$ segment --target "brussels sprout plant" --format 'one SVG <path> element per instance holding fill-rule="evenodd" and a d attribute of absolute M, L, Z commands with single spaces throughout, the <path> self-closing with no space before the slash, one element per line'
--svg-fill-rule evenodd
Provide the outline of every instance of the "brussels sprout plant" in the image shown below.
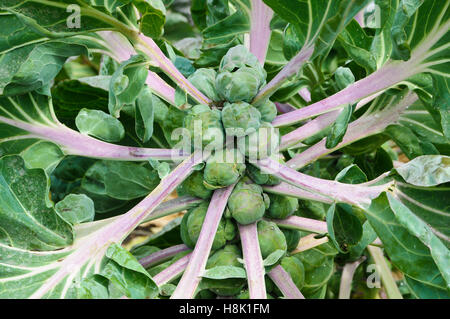
<path fill-rule="evenodd" d="M 450 45 L 450 0 L 122 0 L 88 1 L 0 0 L 0 298 L 149 298 L 153 299 L 220 298 L 259 299 L 450 298 Z M 158 231 L 138 241 L 135 230 L 170 214 L 173 218 Z"/>

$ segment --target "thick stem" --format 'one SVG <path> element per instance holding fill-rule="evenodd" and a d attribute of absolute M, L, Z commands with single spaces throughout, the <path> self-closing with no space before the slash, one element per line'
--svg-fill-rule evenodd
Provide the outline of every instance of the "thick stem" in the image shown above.
<path fill-rule="evenodd" d="M 141 221 L 141 223 L 145 223 L 159 218 L 191 208 L 196 206 L 204 200 L 189 196 L 176 197 L 177 198 L 166 201 L 161 204 L 155 209 L 151 215 Z M 83 237 L 92 233 L 120 218 L 121 218 L 121 215 L 101 220 L 90 222 L 75 225 L 74 227 L 75 233 L 77 238 Z"/>
<path fill-rule="evenodd" d="M 271 33 L 270 26 L 270 21 L 273 15 L 273 12 L 271 8 L 264 4 L 262 0 L 251 0 L 251 15 L 250 38 L 250 52 L 254 54 L 262 65 L 264 65 Z"/>
<path fill-rule="evenodd" d="M 319 194 L 327 196 L 337 201 L 359 206 L 367 205 L 382 192 L 386 190 L 392 183 L 392 182 L 383 185 L 368 187 L 342 183 L 334 181 L 317 178 L 296 171 L 270 158 L 265 158 L 267 159 L 259 160 L 254 164 L 267 173 L 272 174 L 278 177 L 282 180 L 294 186 L 305 189 L 311 192 L 318 192 Z"/>
<path fill-rule="evenodd" d="M 161 70 L 171 77 L 174 82 L 200 103 L 205 104 L 210 104 L 211 100 L 202 93 L 184 77 L 178 69 L 174 65 L 164 54 L 161 50 L 152 39 L 140 33 L 137 39 L 136 38 L 137 43 L 136 48 L 146 54 L 152 61 L 156 62 Z"/>
<path fill-rule="evenodd" d="M 301 199 L 318 201 L 320 202 L 332 204 L 333 200 L 329 198 L 316 193 L 304 190 L 295 186 L 289 184 L 285 182 L 281 182 L 280 184 L 273 186 L 262 186 L 265 192 L 277 194 L 281 195 L 285 195 Z"/>
<path fill-rule="evenodd" d="M 144 268 L 147 268 L 169 259 L 175 255 L 181 252 L 189 250 L 189 247 L 183 244 L 179 244 L 156 252 L 140 259 L 139 262 Z"/>
<path fill-rule="evenodd" d="M 117 160 L 132 161 L 144 161 L 149 159 L 170 160 L 175 161 L 186 158 L 189 154 L 184 154 L 182 150 L 172 149 L 147 148 L 131 147 L 118 145 L 104 142 L 86 135 L 84 135 L 61 124 L 50 126 L 29 123 L 11 119 L 0 116 L 0 122 L 25 130 L 33 134 L 34 137 L 44 139 L 59 145 L 67 155 L 78 155 L 88 157 Z"/>
<path fill-rule="evenodd" d="M 197 242 L 188 265 L 176 289 L 171 297 L 173 299 L 190 299 L 194 298 L 198 285 L 201 280 L 201 276 L 204 272 L 218 226 L 230 195 L 235 185 L 228 186 L 230 187 L 220 189 L 215 191 L 211 199 Z"/>
<path fill-rule="evenodd" d="M 350 299 L 353 278 L 355 272 L 357 268 L 366 258 L 367 257 L 363 256 L 361 258 L 356 261 L 352 263 L 346 263 L 343 269 L 341 277 L 339 293 L 338 299 Z"/>
<path fill-rule="evenodd" d="M 256 104 L 267 99 L 287 81 L 291 76 L 299 71 L 303 65 L 311 56 L 314 51 L 314 46 L 304 46 L 297 55 L 288 62 L 283 68 L 267 85 L 263 87 L 254 99 L 252 104 Z M 289 114 L 294 112 L 290 112 Z"/>
<path fill-rule="evenodd" d="M 119 63 L 123 62 L 129 59 L 133 55 L 137 54 L 133 47 L 127 39 L 119 33 L 110 31 L 101 31 L 97 32 L 106 42 L 107 46 L 110 48 L 111 54 Z M 151 71 L 148 71 L 148 75 L 146 80 L 146 84 L 153 90 L 153 92 L 165 100 L 170 104 L 175 105 L 175 89 L 169 85 L 155 73 Z"/>
<path fill-rule="evenodd" d="M 327 233 L 328 231 L 326 222 L 307 218 L 296 216 L 291 216 L 285 219 L 270 219 L 270 221 L 275 222 L 279 226 L 283 228 L 294 229 L 311 232 L 320 234 Z"/>
<path fill-rule="evenodd" d="M 165 269 L 153 277 L 153 279 L 157 285 L 159 287 L 175 279 L 182 274 L 190 260 L 192 253 L 190 253 L 176 261 Z"/>
<path fill-rule="evenodd" d="M 415 93 L 410 93 L 402 99 L 400 103 L 391 109 L 384 112 L 382 111 L 372 115 L 364 116 L 349 124 L 347 131 L 342 141 L 335 147 L 330 149 L 326 148 L 326 138 L 325 138 L 294 157 L 285 164 L 290 167 L 297 170 L 309 164 L 323 156 L 331 153 L 354 142 L 375 134 L 382 132 L 389 124 L 396 122 L 400 115 L 404 110 L 418 99 Z"/>
<path fill-rule="evenodd" d="M 398 288 L 394 278 L 393 279 L 392 273 L 387 264 L 383 253 L 382 249 L 378 247 L 368 246 L 368 250 L 375 262 L 377 267 L 377 271 L 379 271 L 381 278 L 382 283 L 388 298 L 393 299 L 404 299 Z"/>
<path fill-rule="evenodd" d="M 238 225 L 241 242 L 243 251 L 244 263 L 246 271 L 249 290 L 250 299 L 266 299 L 267 297 L 264 277 L 265 271 L 259 244 L 257 229 L 257 223 L 253 223 L 248 225 Z"/>
<path fill-rule="evenodd" d="M 286 113 L 296 110 L 296 108 L 288 104 L 284 103 L 275 102 L 275 106 L 276 106 L 278 112 L 283 114 Z"/>
<path fill-rule="evenodd" d="M 281 265 L 276 265 L 268 274 L 269 276 L 275 284 L 280 290 L 283 294 L 286 299 L 305 299 L 305 298 L 300 291 L 293 281 L 290 275 L 285 271 Z"/>
<path fill-rule="evenodd" d="M 295 146 L 298 143 L 320 132 L 332 124 L 336 119 L 342 110 L 340 109 L 338 110 L 332 111 L 319 116 L 316 118 L 306 123 L 300 127 L 282 136 L 280 146 L 280 150 L 286 150 L 287 148 Z M 356 104 L 355 110 L 357 110 L 371 101 L 384 92 L 381 91 L 368 97 L 363 99 Z"/>
<path fill-rule="evenodd" d="M 108 247 L 113 243 L 120 243 L 146 218 L 151 215 L 155 209 L 192 171 L 194 166 L 199 163 L 193 153 L 193 155 L 184 161 L 167 176 L 161 180 L 160 185 L 131 210 L 110 224 L 85 237 L 76 239 L 73 245 L 74 252 L 61 262 L 59 270 L 42 284 L 42 286 L 29 298 L 42 298 L 48 292 L 54 288 L 64 278 L 69 275 L 78 267 L 80 269 L 89 261 L 98 261 L 102 260 Z"/>
<path fill-rule="evenodd" d="M 272 124 L 273 126 L 278 127 L 294 124 L 311 117 L 317 116 L 334 110 L 340 108 L 349 103 L 354 103 L 361 99 L 388 88 L 393 85 L 409 77 L 415 73 L 413 66 L 414 61 L 411 60 L 406 62 L 391 61 L 375 72 L 364 78 L 356 82 L 335 94 L 327 98 L 308 106 L 276 117 Z"/>

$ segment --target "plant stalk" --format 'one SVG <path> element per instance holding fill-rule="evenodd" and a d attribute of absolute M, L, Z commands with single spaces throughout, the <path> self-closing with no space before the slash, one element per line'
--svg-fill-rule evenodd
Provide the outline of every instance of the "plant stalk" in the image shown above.
<path fill-rule="evenodd" d="M 198 286 L 201 280 L 201 276 L 204 272 L 218 226 L 230 195 L 235 185 L 232 185 L 225 188 L 219 189 L 215 191 L 211 199 L 198 239 L 190 260 L 182 277 L 171 297 L 173 299 L 190 299 L 194 298 Z"/>
<path fill-rule="evenodd" d="M 276 265 L 268 274 L 269 276 L 275 284 L 280 290 L 283 294 L 285 298 L 290 299 L 305 299 L 305 298 L 300 291 L 293 281 L 291 277 L 284 269 L 281 265 Z"/>
<path fill-rule="evenodd" d="M 169 259 L 175 255 L 181 252 L 189 250 L 189 249 L 190 248 L 183 244 L 178 244 L 180 245 L 175 245 L 162 250 L 158 251 L 140 259 L 139 262 L 144 268 L 148 268 L 149 267 L 165 261 Z"/>
<path fill-rule="evenodd" d="M 259 244 L 257 229 L 257 223 L 253 223 L 248 225 L 238 225 L 241 242 L 243 251 L 244 263 L 247 275 L 250 299 L 266 299 L 267 297 L 264 277 L 265 271 Z"/>
<path fill-rule="evenodd" d="M 403 299 L 403 297 L 399 290 L 394 278 L 393 277 L 392 272 L 389 268 L 385 259 L 382 249 L 378 247 L 368 246 L 367 248 L 369 252 L 373 258 L 377 266 L 377 272 L 379 270 L 382 283 L 388 298 L 393 299 Z"/>
<path fill-rule="evenodd" d="M 354 274 L 357 268 L 366 258 L 367 257 L 363 256 L 361 258 L 356 261 L 352 263 L 346 263 L 344 267 L 342 272 L 339 291 L 339 295 L 338 298 L 341 299 L 350 299 L 352 286 L 352 282 L 353 280 Z"/>
<path fill-rule="evenodd" d="M 190 253 L 176 261 L 172 264 L 159 273 L 153 277 L 153 279 L 157 285 L 159 287 L 175 279 L 182 274 L 190 260 L 192 253 Z"/>

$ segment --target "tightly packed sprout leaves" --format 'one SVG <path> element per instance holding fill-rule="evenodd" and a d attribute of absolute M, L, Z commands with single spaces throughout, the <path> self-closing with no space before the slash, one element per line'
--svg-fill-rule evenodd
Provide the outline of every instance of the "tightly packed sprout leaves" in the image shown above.
<path fill-rule="evenodd" d="M 0 298 L 297 298 L 449 298 L 450 117 L 449 74 L 450 1 L 446 0 L 228 0 L 76 1 L 80 15 L 71 15 L 67 1 L 0 1 L 0 224 Z M 172 218 L 163 228 L 142 239 L 135 230 L 146 231 L 166 215 Z"/>

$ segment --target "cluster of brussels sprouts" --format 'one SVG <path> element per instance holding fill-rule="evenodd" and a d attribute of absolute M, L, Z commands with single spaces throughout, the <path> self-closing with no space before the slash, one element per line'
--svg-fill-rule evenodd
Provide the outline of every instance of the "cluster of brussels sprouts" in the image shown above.
<path fill-rule="evenodd" d="M 188 79 L 204 94 L 213 101 L 210 105 L 201 104 L 193 106 L 188 112 L 183 121 L 183 127 L 188 130 L 191 137 L 190 142 L 191 149 L 202 149 L 206 147 L 210 149 L 218 149 L 224 146 L 227 137 L 239 137 L 238 148 L 242 154 L 249 157 L 258 158 L 269 156 L 276 150 L 279 144 L 279 136 L 270 123 L 277 115 L 276 105 L 268 99 L 257 104 L 251 104 L 258 91 L 266 82 L 266 72 L 260 64 L 256 57 L 252 54 L 241 44 L 230 49 L 222 59 L 218 70 L 202 68 L 195 71 Z"/>
<path fill-rule="evenodd" d="M 236 184 L 228 200 L 227 208 L 219 224 L 212 248 L 213 252 L 209 258 L 205 269 L 221 266 L 230 266 L 243 267 L 240 261 L 242 257 L 237 230 L 237 224 L 245 225 L 257 222 L 258 236 L 262 257 L 266 258 L 277 251 L 282 256 L 272 267 L 279 263 L 290 274 L 299 288 L 303 286 L 304 270 L 301 260 L 287 254 L 296 248 L 300 239 L 300 232 L 296 230 L 280 229 L 275 223 L 262 218 L 282 219 L 292 215 L 299 209 L 298 199 L 291 197 L 264 193 L 262 185 L 276 185 L 281 182 L 277 177 L 263 172 L 255 166 L 249 163 L 251 159 L 258 159 L 274 155 L 279 144 L 279 136 L 270 123 L 278 113 L 274 103 L 268 100 L 255 105 L 251 104 L 258 91 L 266 83 L 266 72 L 255 57 L 244 46 L 240 45 L 229 50 L 222 60 L 218 71 L 211 69 L 199 69 L 189 77 L 190 81 L 203 93 L 214 102 L 210 105 L 197 104 L 190 109 L 184 119 L 183 127 L 190 132 L 192 149 L 204 149 L 208 147 L 214 151 L 201 170 L 194 171 L 177 189 L 179 195 L 189 195 L 199 197 L 207 201 L 190 210 L 183 216 L 180 227 L 181 238 L 188 247 L 194 248 L 208 209 L 208 201 L 214 190 Z M 243 290 L 247 280 L 240 278 L 221 280 L 204 278 L 205 284 L 209 287 L 209 291 L 217 295 L 243 298 L 249 293 Z M 277 293 L 275 286 L 267 277 L 266 283 L 268 293 Z M 226 142 L 231 138 L 236 140 L 237 147 L 229 147 Z"/>

